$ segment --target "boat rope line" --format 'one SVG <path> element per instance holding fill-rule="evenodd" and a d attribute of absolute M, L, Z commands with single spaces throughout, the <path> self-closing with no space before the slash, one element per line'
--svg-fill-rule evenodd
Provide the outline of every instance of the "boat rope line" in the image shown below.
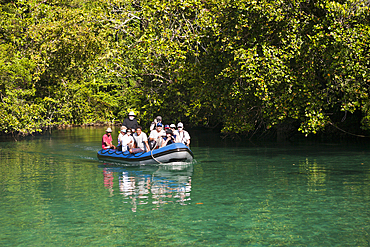
<path fill-rule="evenodd" d="M 156 140 L 156 145 L 155 146 L 151 151 L 151 156 L 154 160 L 160 164 L 163 164 L 155 158 L 152 153 L 153 151 L 157 146 L 157 142 Z"/>
<path fill-rule="evenodd" d="M 152 173 L 152 181 L 154 181 L 154 174 L 163 168 L 160 166 L 159 167 L 156 171 Z"/>
<path fill-rule="evenodd" d="M 154 159 L 149 153 L 147 156 L 141 157 L 139 157 L 143 155 L 135 156 L 134 155 L 135 159 L 133 160 L 131 157 L 133 156 L 127 157 L 129 158 L 122 157 L 122 152 L 118 151 L 118 154 L 113 152 L 114 153 L 108 152 L 104 152 L 109 154 L 107 155 L 113 154 L 114 156 L 109 157 L 102 153 L 98 153 L 98 157 L 107 158 L 112 161 L 122 160 L 124 161 L 145 161 L 150 159 L 155 161 L 157 162 L 161 162 L 155 160 L 155 157 L 160 157 L 176 152 L 174 153 L 181 152 L 185 152 L 189 153 L 194 159 L 193 153 L 188 149 L 190 148 L 175 148 L 177 149 L 173 149 L 164 151 L 154 154 L 153 153 Z M 163 162 L 160 163 L 163 164 Z M 128 154 L 127 152 L 126 155 Z"/>

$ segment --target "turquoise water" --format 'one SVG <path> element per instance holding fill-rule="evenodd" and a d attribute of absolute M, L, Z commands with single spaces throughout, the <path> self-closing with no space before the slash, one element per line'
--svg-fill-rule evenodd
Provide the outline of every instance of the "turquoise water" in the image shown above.
<path fill-rule="evenodd" d="M 314 144 L 306 142 L 281 145 L 261 143 L 226 143 L 213 136 L 191 133 L 193 139 L 191 147 L 197 163 L 180 166 L 120 166 L 99 161 L 96 157 L 104 128 L 77 128 L 16 142 L 0 141 L 0 246 L 191 246 L 370 246 L 370 144 Z"/>

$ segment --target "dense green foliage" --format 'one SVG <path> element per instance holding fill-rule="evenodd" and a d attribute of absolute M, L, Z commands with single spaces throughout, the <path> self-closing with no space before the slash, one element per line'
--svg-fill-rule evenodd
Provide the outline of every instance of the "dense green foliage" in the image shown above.
<path fill-rule="evenodd" d="M 129 110 L 135 110 L 142 125 L 146 126 L 157 115 L 163 115 L 165 122 L 183 121 L 192 126 L 223 126 L 222 132 L 241 133 L 251 133 L 288 122 L 297 124 L 297 129 L 306 134 L 315 133 L 329 125 L 343 125 L 349 115 L 359 116 L 363 129 L 370 129 L 370 104 L 369 99 L 370 71 L 370 9 L 368 1 L 347 1 L 237 0 L 175 0 L 171 1 L 149 0 L 145 1 L 109 0 L 92 1 L 80 0 L 67 1 L 61 0 L 19 0 L 15 1 L 1 1 L 0 18 L 0 132 L 24 134 L 41 131 L 43 127 L 65 124 L 82 124 L 102 121 L 123 120 Z"/>

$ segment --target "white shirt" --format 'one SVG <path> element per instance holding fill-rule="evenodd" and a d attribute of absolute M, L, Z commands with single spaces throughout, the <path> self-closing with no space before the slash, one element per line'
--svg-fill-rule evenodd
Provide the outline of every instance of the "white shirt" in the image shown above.
<path fill-rule="evenodd" d="M 127 146 L 130 142 L 131 140 L 133 144 L 134 140 L 132 136 L 130 134 L 130 136 L 126 134 L 127 135 L 125 135 L 121 138 L 122 152 L 127 151 Z"/>
<path fill-rule="evenodd" d="M 159 137 L 165 136 L 166 134 L 164 130 L 163 129 L 159 132 L 155 129 L 156 130 L 152 130 L 150 133 L 149 138 L 157 139 Z"/>
<path fill-rule="evenodd" d="M 118 137 L 118 147 L 121 143 L 122 139 L 124 135 L 125 134 L 120 133 Z"/>
<path fill-rule="evenodd" d="M 178 140 L 180 140 L 180 142 L 186 145 L 188 141 L 189 139 L 190 141 L 190 136 L 188 132 L 184 130 L 180 132 L 180 131 L 177 130 L 176 133 L 176 137 L 177 135 Z"/>
<path fill-rule="evenodd" d="M 137 135 L 137 133 L 134 133 L 133 137 L 136 143 L 138 148 L 140 148 L 145 151 L 146 151 L 146 147 L 145 142 L 147 142 L 148 141 L 147 136 L 143 131 L 140 135 Z"/>

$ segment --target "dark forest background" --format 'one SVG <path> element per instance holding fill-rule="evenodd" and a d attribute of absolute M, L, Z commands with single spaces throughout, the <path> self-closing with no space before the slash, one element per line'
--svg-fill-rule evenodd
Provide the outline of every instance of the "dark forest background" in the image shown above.
<path fill-rule="evenodd" d="M 370 1 L 339 1 L 263 0 L 259 1 L 235 0 L 173 0 L 169 1 L 151 0 L 142 1 L 108 0 L 16 0 L 0 2 L 0 132 L 4 134 L 19 135 L 33 134 L 57 126 L 90 124 L 100 122 L 120 122 L 133 110 L 142 126 L 147 127 L 156 115 L 161 115 L 166 123 L 184 122 L 186 126 L 212 128 L 225 134 L 286 139 L 299 132 L 305 135 L 320 133 L 326 135 L 369 136 L 370 118 L 369 88 L 370 82 Z"/>

